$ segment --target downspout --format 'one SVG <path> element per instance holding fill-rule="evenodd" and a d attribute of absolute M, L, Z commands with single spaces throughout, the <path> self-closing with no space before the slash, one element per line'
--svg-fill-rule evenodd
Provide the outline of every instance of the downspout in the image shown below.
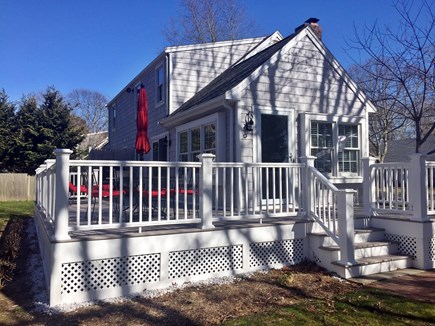
<path fill-rule="evenodd" d="M 224 106 L 227 110 L 228 113 L 229 111 L 229 124 L 230 128 L 229 137 L 230 135 L 229 144 L 229 154 L 228 161 L 230 162 L 234 162 L 234 144 L 235 134 L 234 136 L 235 131 L 234 120 L 235 120 L 234 116 L 236 109 L 235 111 L 234 107 L 230 106 L 226 100 L 224 102 Z"/>

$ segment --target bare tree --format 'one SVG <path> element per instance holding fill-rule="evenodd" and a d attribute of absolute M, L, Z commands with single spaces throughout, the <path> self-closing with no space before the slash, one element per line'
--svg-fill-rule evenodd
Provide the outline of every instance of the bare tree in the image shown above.
<path fill-rule="evenodd" d="M 181 11 L 176 17 L 172 17 L 168 25 L 164 28 L 163 33 L 165 37 L 170 45 L 181 45 L 202 43 L 215 42 L 226 40 L 233 40 L 248 36 L 252 31 L 254 27 L 254 23 L 246 18 L 244 7 L 235 0 L 181 0 Z"/>
<path fill-rule="evenodd" d="M 108 100 L 104 95 L 98 92 L 84 89 L 76 89 L 69 93 L 67 97 L 70 104 L 73 108 L 74 113 L 86 122 L 86 127 L 90 133 L 96 133 L 107 130 L 108 120 L 108 112 L 106 106 Z"/>
<path fill-rule="evenodd" d="M 349 70 L 349 73 L 362 90 L 377 108 L 375 113 L 370 114 L 369 121 L 369 130 L 370 152 L 372 155 L 378 157 L 381 162 L 383 162 L 388 150 L 388 144 L 390 140 L 399 139 L 405 134 L 409 123 L 399 111 L 398 113 L 399 106 L 395 97 L 391 97 L 391 80 L 379 77 L 384 76 L 388 73 L 384 67 L 376 64 L 369 60 L 363 68 L 357 65 L 352 66 Z"/>
<path fill-rule="evenodd" d="M 415 138 L 415 151 L 420 152 L 421 146 L 433 132 L 435 128 L 435 120 L 433 116 L 434 109 L 435 63 L 434 55 L 435 51 L 433 30 L 434 24 L 433 5 L 425 0 L 414 1 L 398 0 L 394 2 L 394 7 L 401 19 L 397 30 L 390 26 L 380 27 L 377 23 L 370 27 L 366 27 L 362 33 L 356 32 L 353 47 L 369 56 L 369 62 L 360 66 L 371 79 L 383 87 L 378 99 L 378 104 L 383 101 L 389 103 L 378 113 L 387 115 L 382 119 L 400 119 L 396 125 L 401 125 L 400 118 L 412 123 L 413 138 Z"/>

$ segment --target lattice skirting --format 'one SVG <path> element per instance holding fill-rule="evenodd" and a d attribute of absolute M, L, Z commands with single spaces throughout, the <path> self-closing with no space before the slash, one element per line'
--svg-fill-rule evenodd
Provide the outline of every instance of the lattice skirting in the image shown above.
<path fill-rule="evenodd" d="M 93 260 L 70 262 L 61 264 L 61 295 L 66 297 L 116 288 L 121 288 L 142 285 L 144 289 L 153 284 L 157 284 L 162 281 L 162 275 L 166 275 L 170 285 L 171 281 L 203 279 L 211 275 L 215 276 L 221 274 L 236 274 L 276 266 L 296 264 L 304 259 L 304 239 L 291 239 L 276 241 L 250 243 L 246 254 L 250 255 L 245 260 L 249 262 L 249 266 L 244 266 L 244 253 L 243 247 L 245 244 L 185 250 L 172 251 L 163 256 L 159 253 Z M 168 261 L 165 265 L 162 261 L 162 257 L 168 257 Z M 167 266 L 167 271 L 162 271 L 163 266 Z"/>
<path fill-rule="evenodd" d="M 400 253 L 406 255 L 411 256 L 414 260 L 417 259 L 417 241 L 415 237 L 410 237 L 402 235 L 393 234 L 385 233 L 385 238 L 390 241 L 393 241 L 398 243 L 398 248 Z"/>
<path fill-rule="evenodd" d="M 275 241 L 268 242 L 254 243 L 250 244 L 250 267 L 271 266 L 278 264 L 295 264 L 302 261 L 304 258 L 303 239 L 293 239 L 289 240 Z"/>
<path fill-rule="evenodd" d="M 435 237 L 430 239 L 429 248 L 429 253 L 430 259 L 431 261 L 435 261 Z"/>
<path fill-rule="evenodd" d="M 143 255 L 86 261 L 67 263 L 62 264 L 61 279 L 62 277 L 62 294 L 100 290 L 155 282 L 159 281 L 160 277 L 160 254 L 150 254 L 148 255 Z"/>

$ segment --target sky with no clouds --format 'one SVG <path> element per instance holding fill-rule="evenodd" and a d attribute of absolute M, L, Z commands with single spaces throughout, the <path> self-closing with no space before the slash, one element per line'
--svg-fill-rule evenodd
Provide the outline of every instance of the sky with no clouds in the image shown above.
<path fill-rule="evenodd" d="M 11 101 L 18 101 L 24 94 L 44 92 L 48 86 L 54 86 L 65 95 L 73 89 L 82 88 L 97 91 L 102 93 L 111 99 L 133 78 L 162 51 L 167 44 L 161 30 L 169 20 L 180 12 L 180 0 L 174 0 L 31 0 L 0 0 L 0 88 L 5 90 Z M 354 37 L 354 28 L 361 30 L 364 25 L 371 25 L 376 21 L 380 24 L 396 25 L 398 18 L 390 0 L 241 0 L 248 17 L 255 22 L 256 27 L 252 37 L 269 35 L 278 29 L 285 37 L 290 34 L 309 17 L 317 17 L 323 29 L 323 41 L 345 68 L 349 67 L 352 63 L 346 42 Z"/>

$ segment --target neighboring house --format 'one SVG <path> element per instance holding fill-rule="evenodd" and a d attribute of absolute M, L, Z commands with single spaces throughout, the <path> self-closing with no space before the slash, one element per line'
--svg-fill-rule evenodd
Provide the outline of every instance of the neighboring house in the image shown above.
<path fill-rule="evenodd" d="M 402 140 L 395 140 L 389 141 L 388 146 L 388 150 L 385 157 L 384 162 L 403 162 L 410 161 L 409 155 L 415 153 L 415 139 L 404 139 Z M 426 160 L 431 161 L 435 161 L 435 136 L 429 136 L 423 144 L 421 148 L 421 153 L 426 155 Z"/>
<path fill-rule="evenodd" d="M 103 132 L 90 133 L 86 134 L 86 135 L 83 141 L 77 146 L 77 150 L 80 154 L 82 156 L 87 156 L 94 150 L 102 150 L 108 143 L 108 132 L 106 131 L 101 131 Z"/>
<path fill-rule="evenodd" d="M 369 155 L 368 132 L 368 114 L 376 110 L 321 41 L 321 29 L 314 17 L 297 28 L 294 34 L 284 38 L 278 31 L 267 37 L 224 42 L 173 47 L 167 48 L 126 86 L 108 105 L 109 113 L 109 139 L 108 150 L 115 152 L 128 150 L 131 156 L 124 159 L 135 159 L 137 88 L 144 84 L 148 94 L 149 108 L 149 125 L 148 134 L 152 150 L 145 156 L 145 160 L 194 161 L 197 155 L 204 152 L 214 153 L 218 162 L 282 162 L 295 161 L 304 156 L 316 156 L 315 166 L 335 183 L 362 183 L 360 159 Z"/>

